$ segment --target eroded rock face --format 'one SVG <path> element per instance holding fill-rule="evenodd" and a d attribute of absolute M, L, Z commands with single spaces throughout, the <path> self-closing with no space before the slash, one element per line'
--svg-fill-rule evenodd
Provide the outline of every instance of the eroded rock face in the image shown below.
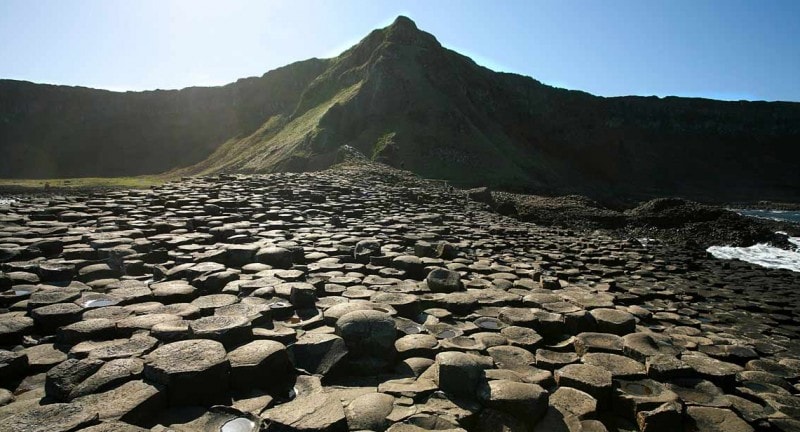
<path fill-rule="evenodd" d="M 120 191 L 88 196 L 24 198 L 13 206 L 0 208 L 0 249 L 20 251 L 0 255 L 0 361 L 0 426 L 62 428 L 93 425 L 94 430 L 190 429 L 204 425 L 264 425 L 269 430 L 555 430 L 612 430 L 622 424 L 648 431 L 670 430 L 677 425 L 785 430 L 798 415 L 797 283 L 798 275 L 709 260 L 683 251 L 593 233 L 573 232 L 522 223 L 501 217 L 459 193 L 389 168 L 358 163 L 319 173 L 208 177 L 182 180 L 146 191 Z M 46 408 L 64 401 L 61 412 Z M 221 412 L 214 405 L 240 410 Z"/>

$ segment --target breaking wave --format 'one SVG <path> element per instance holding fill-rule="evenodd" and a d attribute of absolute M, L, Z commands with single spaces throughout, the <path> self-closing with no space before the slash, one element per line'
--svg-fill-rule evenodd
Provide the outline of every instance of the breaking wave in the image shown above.
<path fill-rule="evenodd" d="M 797 251 L 800 246 L 800 238 L 791 238 L 788 240 L 796 246 L 795 250 L 785 250 L 765 244 L 757 244 L 752 246 L 746 247 L 713 246 L 706 250 L 716 258 L 723 259 L 736 259 L 769 268 L 784 269 L 800 272 L 800 252 Z"/>

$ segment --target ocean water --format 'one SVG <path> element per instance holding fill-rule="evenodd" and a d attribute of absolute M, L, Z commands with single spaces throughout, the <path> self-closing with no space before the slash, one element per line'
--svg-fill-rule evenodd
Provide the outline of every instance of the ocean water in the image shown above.
<path fill-rule="evenodd" d="M 15 200 L 14 199 L 6 198 L 0 198 L 0 206 L 7 206 L 15 202 Z"/>
<path fill-rule="evenodd" d="M 794 250 L 787 250 L 774 247 L 767 244 L 758 244 L 748 247 L 712 246 L 706 250 L 715 257 L 721 259 L 737 259 L 765 267 L 770 268 L 785 269 L 800 272 L 800 237 L 790 237 L 789 241 L 795 246 Z M 740 214 L 752 217 L 800 223 L 800 211 L 758 210 L 735 210 Z"/>
<path fill-rule="evenodd" d="M 769 210 L 750 210 L 742 209 L 740 210 L 733 210 L 742 215 L 757 218 L 776 220 L 777 221 L 786 221 L 800 223 L 800 211 Z"/>

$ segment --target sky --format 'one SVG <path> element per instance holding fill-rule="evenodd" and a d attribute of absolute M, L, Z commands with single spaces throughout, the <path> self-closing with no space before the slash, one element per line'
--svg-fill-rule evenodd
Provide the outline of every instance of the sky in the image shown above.
<path fill-rule="evenodd" d="M 477 63 L 495 70 L 524 74 L 558 87 L 581 90 L 603 96 L 642 95 L 703 97 L 728 100 L 777 100 L 800 101 L 800 0 L 484 0 L 284 0 L 0 0 L 0 78 L 108 89 L 118 91 L 164 89 L 225 84 L 307 58 L 336 56 L 373 30 L 390 24 L 399 14 L 411 17 L 419 28 L 435 35 L 443 45 L 473 58 Z"/>

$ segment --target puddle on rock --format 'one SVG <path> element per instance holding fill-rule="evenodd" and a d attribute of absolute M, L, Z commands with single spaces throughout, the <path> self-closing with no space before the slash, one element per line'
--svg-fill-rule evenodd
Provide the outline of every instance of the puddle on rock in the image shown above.
<path fill-rule="evenodd" d="M 102 299 L 97 299 L 95 300 L 89 300 L 84 303 L 84 307 L 89 308 L 102 307 L 111 306 L 117 304 L 117 302 L 112 300 Z"/>
<path fill-rule="evenodd" d="M 624 386 L 625 392 L 630 394 L 642 396 L 648 396 L 653 394 L 653 390 L 648 386 L 636 383 L 629 383 Z"/>
<path fill-rule="evenodd" d="M 255 427 L 255 423 L 252 421 L 244 417 L 238 417 L 230 420 L 221 426 L 220 432 L 252 432 Z"/>
<path fill-rule="evenodd" d="M 458 334 L 455 331 L 451 330 L 444 330 L 436 335 L 437 338 L 448 339 L 455 337 Z"/>
<path fill-rule="evenodd" d="M 422 332 L 421 328 L 417 326 L 408 326 L 402 328 L 402 331 L 406 334 L 410 335 L 414 334 L 418 334 Z"/>

